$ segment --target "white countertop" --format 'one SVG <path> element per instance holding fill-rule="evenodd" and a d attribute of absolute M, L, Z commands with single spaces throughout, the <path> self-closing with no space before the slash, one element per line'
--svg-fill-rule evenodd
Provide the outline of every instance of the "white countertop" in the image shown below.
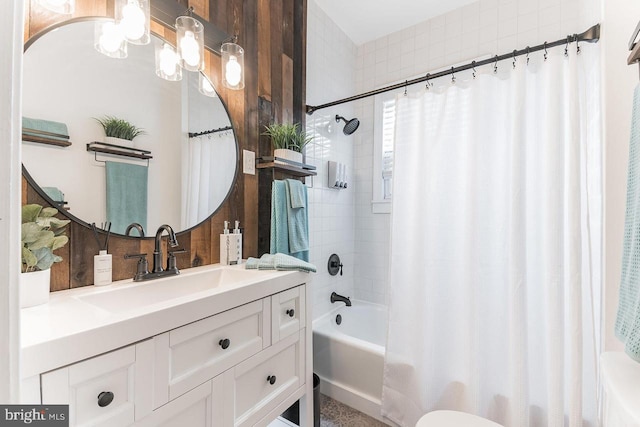
<path fill-rule="evenodd" d="M 52 293 L 49 303 L 21 310 L 21 376 L 25 378 L 60 367 L 137 342 L 183 325 L 308 282 L 310 278 L 309 273 L 295 272 L 244 270 L 244 264 L 237 266 L 223 266 L 217 264 L 183 270 L 180 275 L 143 282 L 134 282 L 130 279 L 119 281 L 107 286 L 90 286 Z M 233 270 L 241 278 L 230 284 L 223 283 L 215 287 L 199 289 L 176 297 L 165 298 L 156 296 L 173 285 L 167 282 L 178 279 L 175 286 L 202 278 L 220 268 Z M 89 301 L 101 301 L 101 296 L 142 295 L 147 289 L 153 297 L 138 307 L 123 297 L 122 308 L 117 307 L 118 301 L 111 298 L 112 309 L 104 308 Z"/>

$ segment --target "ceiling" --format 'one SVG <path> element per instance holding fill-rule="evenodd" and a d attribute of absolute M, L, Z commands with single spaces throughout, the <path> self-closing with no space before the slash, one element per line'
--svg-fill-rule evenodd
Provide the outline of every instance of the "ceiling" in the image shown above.
<path fill-rule="evenodd" d="M 367 42 L 414 25 L 476 1 L 474 0 L 316 0 L 321 9 L 339 26 L 357 46 Z"/>

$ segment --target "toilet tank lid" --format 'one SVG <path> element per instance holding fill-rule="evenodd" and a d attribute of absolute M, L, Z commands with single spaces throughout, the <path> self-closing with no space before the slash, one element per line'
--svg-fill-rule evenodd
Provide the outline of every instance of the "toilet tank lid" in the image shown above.
<path fill-rule="evenodd" d="M 615 399 L 619 407 L 626 411 L 625 415 L 631 418 L 635 422 L 640 423 L 640 394 L 640 363 L 633 360 L 626 354 L 622 352 L 606 352 L 601 355 L 601 376 L 602 384 L 609 399 Z"/>

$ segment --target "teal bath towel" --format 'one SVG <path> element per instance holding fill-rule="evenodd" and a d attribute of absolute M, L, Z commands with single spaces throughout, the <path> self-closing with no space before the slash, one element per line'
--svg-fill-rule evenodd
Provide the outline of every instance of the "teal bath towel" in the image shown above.
<path fill-rule="evenodd" d="M 107 220 L 112 223 L 111 231 L 120 234 L 124 234 L 127 226 L 132 223 L 137 222 L 145 229 L 147 228 L 147 217 L 148 167 L 118 162 L 106 161 L 106 198 Z"/>
<path fill-rule="evenodd" d="M 51 138 L 58 140 L 69 140 L 68 130 L 66 124 L 58 122 L 22 117 L 22 123 L 23 133 L 30 135 Z"/>
<path fill-rule="evenodd" d="M 291 208 L 291 194 L 289 182 L 276 180 L 272 184 L 271 229 L 270 251 L 272 254 L 279 253 L 289 254 L 304 261 L 309 261 L 308 220 L 308 215 L 306 187 L 301 183 L 304 197 L 304 207 L 296 208 Z"/>
<path fill-rule="evenodd" d="M 626 353 L 635 360 L 640 362 L 640 85 L 635 90 L 634 95 L 631 130 L 626 210 L 623 248 L 622 271 L 618 309 L 615 327 L 616 336 L 624 343 Z"/>
<path fill-rule="evenodd" d="M 274 254 L 265 254 L 259 259 L 250 257 L 245 264 L 245 269 L 271 270 L 290 271 L 316 272 L 316 267 L 312 264 L 282 253 L 278 253 Z"/>

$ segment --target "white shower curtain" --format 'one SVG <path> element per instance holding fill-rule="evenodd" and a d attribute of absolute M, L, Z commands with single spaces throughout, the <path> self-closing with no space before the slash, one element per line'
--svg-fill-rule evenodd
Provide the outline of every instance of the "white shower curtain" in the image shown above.
<path fill-rule="evenodd" d="M 389 323 L 383 392 L 383 415 L 401 425 L 413 427 L 420 416 L 435 409 L 451 409 L 477 414 L 509 427 L 596 426 L 596 357 L 599 347 L 599 316 L 601 221 L 601 157 L 599 71 L 598 46 L 581 46 L 582 54 L 576 55 L 574 43 L 566 59 L 562 48 L 550 51 L 546 63 L 539 54 L 528 66 L 522 57 L 514 70 L 510 62 L 500 62 L 498 76 L 490 69 L 473 80 L 434 90 L 397 97 L 392 229 Z"/>

